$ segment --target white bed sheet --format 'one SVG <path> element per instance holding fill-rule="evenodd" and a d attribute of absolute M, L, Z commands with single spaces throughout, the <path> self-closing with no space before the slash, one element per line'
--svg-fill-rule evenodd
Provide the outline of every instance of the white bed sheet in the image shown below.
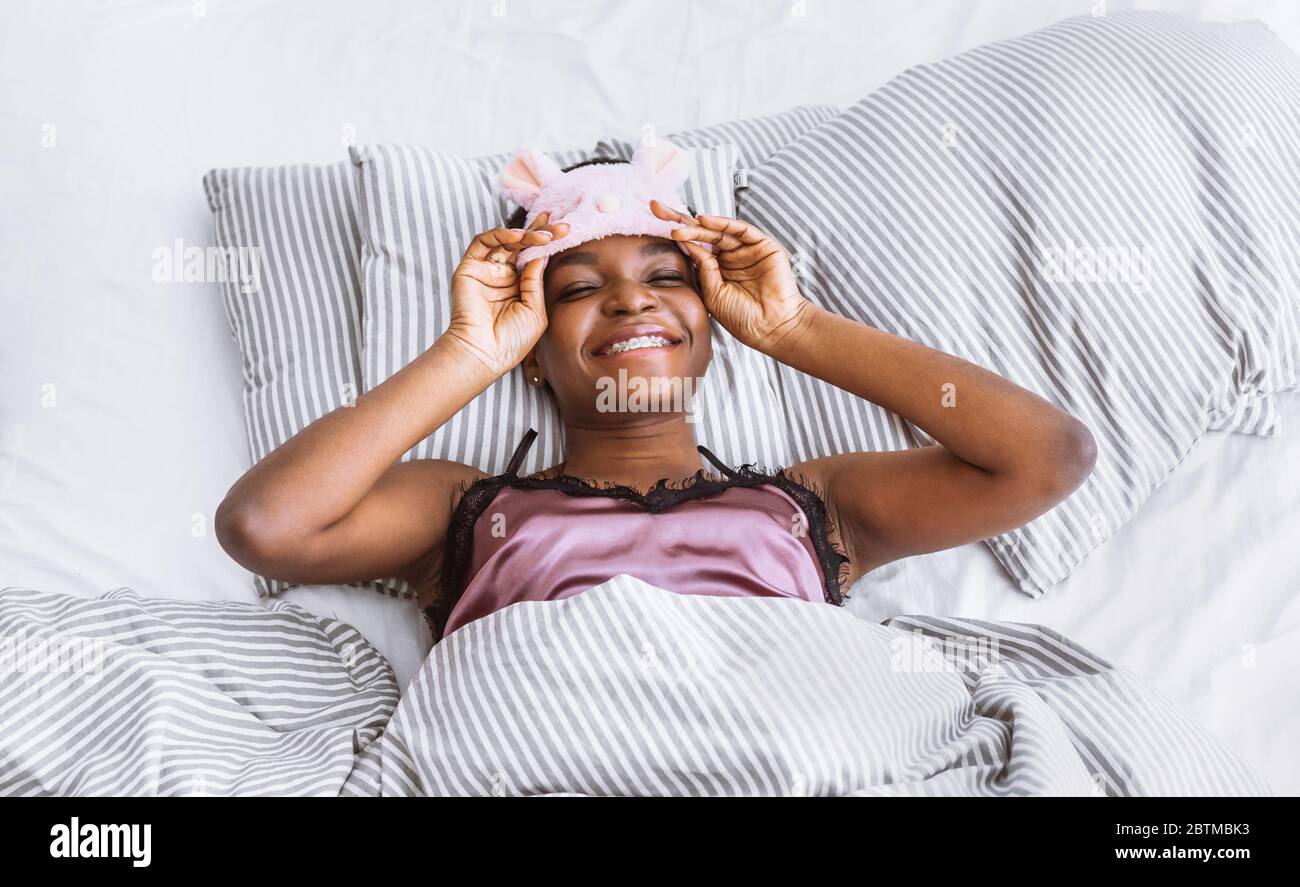
<path fill-rule="evenodd" d="M 127 585 L 148 596 L 253 600 L 250 578 L 221 552 L 211 533 L 211 514 L 248 462 L 239 401 L 239 365 L 214 285 L 153 281 L 154 248 L 210 243 L 211 221 L 198 182 L 209 167 L 342 160 L 346 141 L 407 141 L 464 153 L 591 143 L 606 134 L 636 134 L 648 123 L 665 132 L 812 103 L 849 104 L 906 67 L 1092 10 L 1127 8 L 1135 3 L 800 0 L 629 3 L 575 0 L 561 5 L 513 0 L 457 4 L 212 0 L 200 2 L 5 4 L 0 12 L 0 390 L 0 583 L 88 595 Z M 1133 523 L 1042 602 L 1015 593 L 985 548 L 972 546 L 900 564 L 872 578 L 872 592 L 853 605 L 866 617 L 929 611 L 1049 623 L 1147 677 L 1269 774 L 1278 790 L 1300 792 L 1293 751 L 1300 743 L 1295 684 L 1300 547 L 1291 543 L 1300 492 L 1300 449 L 1293 420 L 1274 441 L 1212 435 L 1199 445 Z M 289 598 L 357 624 L 409 679 L 428 647 L 413 605 L 353 589 L 305 588 Z M 1241 0 L 1139 3 L 1217 20 L 1261 19 L 1300 48 L 1300 4 Z M 1254 667 L 1239 664 L 1244 644 L 1255 644 Z"/>

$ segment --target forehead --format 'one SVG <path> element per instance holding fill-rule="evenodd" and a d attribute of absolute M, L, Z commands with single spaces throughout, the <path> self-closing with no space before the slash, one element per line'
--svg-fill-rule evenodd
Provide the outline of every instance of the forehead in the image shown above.
<path fill-rule="evenodd" d="M 685 262 L 685 256 L 676 242 L 670 239 L 645 235 L 612 235 L 576 245 L 551 257 L 547 265 L 547 272 L 551 273 L 566 267 L 587 267 L 649 259 L 662 256 L 674 256 Z"/>

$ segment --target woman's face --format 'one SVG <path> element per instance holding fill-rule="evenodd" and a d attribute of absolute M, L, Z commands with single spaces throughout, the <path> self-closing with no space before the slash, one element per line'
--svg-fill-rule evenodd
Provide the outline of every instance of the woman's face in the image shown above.
<path fill-rule="evenodd" d="M 625 370 L 627 378 L 666 379 L 693 386 L 705 373 L 712 356 L 709 316 L 699 296 L 693 266 L 674 241 L 659 237 L 614 235 L 581 244 L 549 257 L 544 280 L 549 326 L 523 365 L 528 378 L 538 374 L 552 389 L 562 414 L 570 421 L 597 422 L 621 417 L 608 415 L 608 399 L 602 401 L 596 396 Z M 639 348 L 612 345 L 637 336 L 657 336 L 666 342 Z"/>

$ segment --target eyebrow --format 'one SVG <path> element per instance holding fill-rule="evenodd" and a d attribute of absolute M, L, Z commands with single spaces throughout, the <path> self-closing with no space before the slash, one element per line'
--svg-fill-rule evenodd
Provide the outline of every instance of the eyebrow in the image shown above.
<path fill-rule="evenodd" d="M 548 262 L 546 270 L 548 273 L 566 265 L 573 264 L 596 265 L 598 260 L 595 253 L 589 252 L 578 252 L 565 255 L 558 258 L 553 261 Z"/>
<path fill-rule="evenodd" d="M 669 242 L 662 240 L 656 240 L 641 247 L 640 253 L 643 257 L 647 257 L 663 253 L 668 253 L 677 256 L 682 256 L 680 248 L 675 241 Z"/>
<path fill-rule="evenodd" d="M 547 271 L 552 271 L 570 264 L 593 265 L 598 264 L 598 256 L 592 252 L 578 252 L 567 254 L 548 264 Z M 639 253 L 643 258 L 665 253 L 676 255 L 681 255 L 681 251 L 675 242 L 656 240 L 643 245 Z"/>

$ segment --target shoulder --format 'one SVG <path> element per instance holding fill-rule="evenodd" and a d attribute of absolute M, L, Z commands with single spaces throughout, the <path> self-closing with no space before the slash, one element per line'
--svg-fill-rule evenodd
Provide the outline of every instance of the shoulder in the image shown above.
<path fill-rule="evenodd" d="M 432 496 L 431 502 L 444 503 L 453 508 L 460 495 L 465 489 L 478 481 L 490 477 L 485 472 L 472 466 L 450 460 L 436 459 L 416 459 L 394 464 L 385 474 L 382 482 L 402 486 L 424 497 Z"/>
<path fill-rule="evenodd" d="M 389 488 L 395 497 L 404 498 L 423 514 L 430 547 L 425 554 L 402 570 L 397 576 L 415 586 L 422 605 L 439 569 L 444 541 L 458 505 L 466 490 L 479 481 L 491 477 L 480 469 L 454 461 L 439 459 L 417 459 L 394 464 L 382 477 L 380 484 Z"/>

